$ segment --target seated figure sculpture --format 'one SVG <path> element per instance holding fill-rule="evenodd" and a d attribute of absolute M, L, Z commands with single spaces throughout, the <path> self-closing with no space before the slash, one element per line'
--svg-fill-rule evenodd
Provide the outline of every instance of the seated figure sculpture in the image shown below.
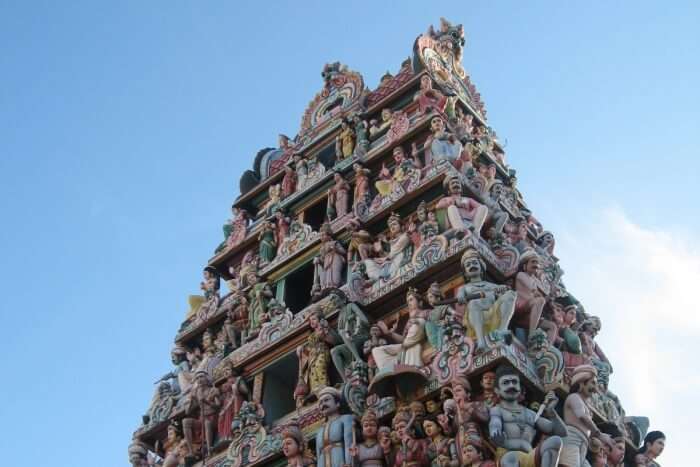
<path fill-rule="evenodd" d="M 443 118 L 439 116 L 434 116 L 430 122 L 430 126 L 432 134 L 426 141 L 424 146 L 425 150 L 426 165 L 437 164 L 446 161 L 452 163 L 460 159 L 463 147 L 461 142 L 451 133 L 446 130 Z"/>
<path fill-rule="evenodd" d="M 493 331 L 507 332 L 508 325 L 514 312 L 516 297 L 516 293 L 505 286 L 499 285 L 483 280 L 483 275 L 485 271 L 485 265 L 481 259 L 479 254 L 474 248 L 468 248 L 462 256 L 461 263 L 466 280 L 465 284 L 458 289 L 457 296 L 459 303 L 467 305 L 464 316 L 464 324 L 469 331 L 469 335 L 475 335 L 477 342 L 477 350 L 486 350 L 485 336 Z"/>
<path fill-rule="evenodd" d="M 402 194 L 418 183 L 421 175 L 420 168 L 421 164 L 416 152 L 413 153 L 411 158 L 406 157 L 405 151 L 400 145 L 393 149 L 392 155 L 395 164 L 392 172 L 383 165 L 379 175 L 381 179 L 374 183 L 378 193 L 374 203 L 381 202 L 381 200 L 393 194 Z"/>
<path fill-rule="evenodd" d="M 520 256 L 520 271 L 516 274 L 515 286 L 517 294 L 517 298 L 515 308 L 515 318 L 520 325 L 527 326 L 528 331 L 528 335 L 532 334 L 537 327 L 541 317 L 546 302 L 541 289 L 541 282 L 539 277 L 541 273 L 541 262 L 539 257 L 534 250 L 527 250 Z"/>
<path fill-rule="evenodd" d="M 447 222 L 450 228 L 455 232 L 473 232 L 479 236 L 488 213 L 488 208 L 471 198 L 462 195 L 462 183 L 460 177 L 455 174 L 446 176 L 442 186 L 446 189 L 447 193 L 444 197 L 440 199 L 436 205 L 436 210 L 444 209 L 446 213 Z"/>
<path fill-rule="evenodd" d="M 381 255 L 379 257 L 364 259 L 363 262 L 366 269 L 366 273 L 370 280 L 387 279 L 395 277 L 400 267 L 410 260 L 410 256 L 406 254 L 406 249 L 412 245 L 409 236 L 403 230 L 401 224 L 400 217 L 394 213 L 389 218 L 387 222 L 389 229 L 389 239 L 381 237 L 375 245 L 375 252 Z M 383 245 L 388 242 L 389 249 L 388 253 L 384 253 Z"/>
<path fill-rule="evenodd" d="M 379 371 L 390 370 L 394 365 L 401 364 L 419 367 L 423 366 L 422 353 L 427 342 L 425 327 L 425 311 L 421 309 L 421 298 L 416 289 L 410 288 L 405 295 L 409 314 L 409 319 L 402 334 L 398 334 L 391 329 L 382 321 L 378 321 L 377 325 L 385 336 L 396 343 L 373 348 L 372 355 Z"/>
<path fill-rule="evenodd" d="M 420 89 L 413 98 L 414 102 L 418 102 L 418 113 L 423 114 L 433 110 L 440 112 L 444 112 L 447 102 L 447 97 L 439 91 L 433 88 L 432 79 L 427 75 L 423 75 L 420 80 Z"/>
<path fill-rule="evenodd" d="M 516 370 L 509 366 L 500 366 L 496 372 L 496 391 L 500 399 L 497 405 L 490 409 L 489 433 L 491 439 L 497 446 L 497 455 L 500 467 L 556 467 L 562 446 L 562 438 L 567 436 L 566 426 L 554 409 L 558 400 L 552 391 L 547 393 L 543 402 L 545 417 L 539 417 L 535 412 L 520 404 L 522 393 L 520 378 Z M 532 443 L 538 431 L 549 436 L 533 448 Z"/>

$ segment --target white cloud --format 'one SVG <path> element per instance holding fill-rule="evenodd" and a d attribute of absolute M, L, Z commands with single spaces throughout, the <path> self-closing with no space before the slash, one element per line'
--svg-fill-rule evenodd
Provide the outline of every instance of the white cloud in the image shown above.
<path fill-rule="evenodd" d="M 651 429 L 660 429 L 667 434 L 667 450 L 659 459 L 663 465 L 684 466 L 694 465 L 692 449 L 700 413 L 697 396 L 700 391 L 700 307 L 697 300 L 700 290 L 700 238 L 659 229 L 648 229 L 635 224 L 617 207 L 588 214 L 585 218 L 594 220 L 581 225 L 566 227 L 558 232 L 556 253 L 565 271 L 564 281 L 569 291 L 581 301 L 587 312 L 602 317 L 603 329 L 597 340 L 614 366 L 610 387 L 621 399 L 628 415 L 647 415 L 651 420 Z"/>

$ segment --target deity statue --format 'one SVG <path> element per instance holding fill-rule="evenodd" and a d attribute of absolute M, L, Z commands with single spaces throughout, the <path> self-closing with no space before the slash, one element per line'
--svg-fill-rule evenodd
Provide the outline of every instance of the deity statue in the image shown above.
<path fill-rule="evenodd" d="M 366 259 L 363 262 L 365 266 L 367 275 L 372 280 L 382 279 L 386 280 L 397 276 L 398 271 L 400 267 L 410 261 L 410 255 L 406 255 L 406 251 L 411 245 L 410 238 L 402 229 L 400 218 L 397 214 L 392 213 L 387 222 L 389 229 L 389 239 L 381 236 L 375 244 L 374 251 L 382 256 Z M 383 247 L 384 243 L 389 245 L 389 252 L 385 253 Z"/>
<path fill-rule="evenodd" d="M 385 457 L 382 448 L 377 439 L 378 429 L 378 421 L 376 413 L 372 410 L 368 408 L 361 417 L 361 423 L 363 442 L 359 444 L 353 443 L 349 451 L 353 459 L 353 465 L 359 465 L 359 467 L 385 467 Z"/>
<path fill-rule="evenodd" d="M 484 402 L 472 400 L 472 394 L 470 382 L 466 378 L 459 376 L 455 376 L 451 382 L 452 398 L 445 401 L 443 405 L 444 415 L 448 423 L 447 426 L 452 434 L 465 433 L 469 439 L 479 439 L 480 435 L 479 424 L 487 422 L 489 418 L 489 409 Z"/>
<path fill-rule="evenodd" d="M 342 284 L 342 277 L 345 266 L 346 258 L 346 251 L 342 244 L 333 238 L 333 234 L 330 224 L 324 223 L 319 230 L 321 243 L 318 256 L 314 258 L 314 283 L 312 295 L 319 296 L 322 291 L 331 288 L 339 288 Z"/>
<path fill-rule="evenodd" d="M 462 153 L 463 147 L 461 142 L 451 133 L 446 130 L 444 119 L 440 116 L 433 116 L 430 121 L 431 134 L 425 142 L 424 146 L 425 150 L 425 158 L 426 165 L 436 165 L 445 161 L 453 163 L 459 159 Z"/>
<path fill-rule="evenodd" d="M 426 333 L 431 345 L 437 350 L 441 350 L 447 333 L 453 326 L 458 325 L 455 320 L 455 310 L 449 305 L 438 303 L 444 300 L 444 296 L 437 282 L 433 282 L 428 290 L 426 295 L 427 301 L 432 309 L 429 314 L 426 324 Z"/>
<path fill-rule="evenodd" d="M 292 219 L 284 210 L 280 209 L 275 212 L 274 216 L 275 222 L 275 237 L 276 251 L 275 256 L 281 253 L 282 246 L 289 233 L 290 227 Z"/>
<path fill-rule="evenodd" d="M 421 164 L 417 154 L 417 150 L 413 151 L 412 158 L 407 158 L 403 149 L 400 145 L 394 148 L 392 155 L 395 164 L 393 169 L 393 173 L 383 164 L 379 175 L 380 179 L 374 183 L 378 193 L 377 197 L 384 198 L 393 193 L 402 193 L 412 186 L 417 184 L 420 179 L 421 174 L 420 170 Z"/>
<path fill-rule="evenodd" d="M 608 359 L 602 350 L 595 341 L 595 337 L 596 337 L 601 328 L 601 321 L 599 317 L 595 316 L 591 316 L 581 324 L 579 335 L 582 346 L 582 352 L 592 360 L 597 365 L 605 365 L 609 367 L 612 374 L 612 367 Z"/>
<path fill-rule="evenodd" d="M 473 199 L 468 197 L 462 196 L 462 183 L 460 177 L 455 174 L 446 176 L 443 182 L 443 186 L 448 193 L 440 199 L 436 205 L 436 210 L 444 209 L 446 213 L 447 222 L 450 228 L 456 232 L 480 234 L 483 225 L 489 212 L 487 207 Z"/>
<path fill-rule="evenodd" d="M 309 170 L 308 166 L 307 161 L 302 155 L 297 153 L 293 155 L 293 165 L 297 180 L 297 190 L 302 191 L 307 187 L 308 183 L 308 174 Z"/>
<path fill-rule="evenodd" d="M 244 209 L 232 206 L 232 218 L 223 226 L 224 240 L 215 251 L 218 252 L 222 250 L 226 247 L 231 247 L 239 243 L 245 239 L 250 221 L 250 214 Z"/>
<path fill-rule="evenodd" d="M 416 289 L 409 288 L 406 294 L 406 302 L 409 315 L 409 319 L 405 326 L 403 334 L 399 334 L 389 329 L 384 321 L 378 321 L 377 324 L 384 335 L 396 343 L 374 348 L 372 354 L 379 371 L 389 370 L 398 364 L 420 367 L 424 365 L 422 352 L 428 343 L 425 331 L 425 310 L 421 309 L 422 300 L 420 295 Z"/>
<path fill-rule="evenodd" d="M 370 258 L 373 252 L 373 240 L 370 234 L 366 230 L 362 229 L 360 221 L 355 216 L 348 221 L 348 229 L 351 233 L 350 242 L 347 251 L 347 258 L 348 262 L 363 261 Z"/>
<path fill-rule="evenodd" d="M 248 282 L 251 287 L 248 293 L 248 316 L 249 324 L 248 335 L 249 339 L 255 337 L 259 332 L 261 325 L 268 320 L 267 312 L 269 302 L 275 296 L 269 284 L 265 281 L 261 281 L 259 275 L 250 273 Z"/>
<path fill-rule="evenodd" d="M 259 254 L 260 262 L 264 265 L 266 265 L 273 261 L 277 254 L 276 226 L 273 222 L 265 220 L 262 225 L 261 230 L 258 236 L 259 244 Z"/>
<path fill-rule="evenodd" d="M 369 330 L 370 336 L 363 344 L 363 354 L 367 360 L 368 368 L 368 376 L 370 380 L 373 378 L 377 370 L 377 366 L 372 353 L 373 349 L 379 347 L 386 346 L 388 343 L 386 339 L 382 338 L 382 329 L 376 324 L 371 326 Z"/>
<path fill-rule="evenodd" d="M 381 122 L 379 122 L 375 119 L 370 120 L 369 134 L 371 140 L 376 140 L 381 136 L 389 129 L 393 122 L 393 111 L 389 108 L 384 108 L 381 112 Z"/>
<path fill-rule="evenodd" d="M 171 351 L 171 361 L 176 368 L 162 377 L 155 383 L 167 382 L 170 386 L 171 392 L 179 397 L 189 392 L 193 379 L 193 375 L 187 357 L 187 350 L 177 343 Z"/>
<path fill-rule="evenodd" d="M 200 289 L 204 292 L 205 302 L 214 307 L 217 307 L 220 297 L 219 293 L 220 287 L 220 279 L 217 271 L 212 267 L 208 266 L 204 268 L 203 275 L 204 279 L 200 284 Z"/>
<path fill-rule="evenodd" d="M 226 380 L 220 387 L 222 395 L 222 406 L 218 416 L 218 427 L 217 432 L 220 440 L 226 440 L 231 438 L 231 427 L 234 417 L 240 412 L 243 402 L 250 398 L 251 392 L 240 371 L 229 363 L 225 368 L 224 373 Z"/>
<path fill-rule="evenodd" d="M 186 441 L 184 440 L 183 431 L 179 421 L 172 420 L 168 426 L 166 438 L 165 442 L 161 445 L 160 441 L 156 441 L 156 453 L 163 458 L 162 467 L 179 467 L 184 461 L 183 451 L 186 451 Z"/>
<path fill-rule="evenodd" d="M 542 231 L 538 236 L 536 240 L 536 246 L 544 252 L 550 256 L 554 256 L 555 239 L 552 233 L 548 231 Z"/>
<path fill-rule="evenodd" d="M 456 445 L 454 440 L 444 435 L 442 427 L 432 418 L 427 418 L 422 422 L 423 430 L 427 438 L 426 449 L 426 455 L 430 463 L 428 464 L 432 467 L 459 467 L 459 461 Z"/>
<path fill-rule="evenodd" d="M 572 375 L 570 392 L 565 401 L 563 412 L 567 431 L 560 457 L 559 465 L 570 467 L 580 467 L 589 466 L 585 458 L 589 448 L 589 437 L 601 438 L 601 432 L 594 422 L 589 408 L 591 396 L 598 390 L 597 373 L 595 367 L 588 365 L 582 365 L 575 368 Z"/>
<path fill-rule="evenodd" d="M 351 120 L 342 119 L 341 124 L 341 130 L 336 139 L 336 160 L 339 161 L 352 156 L 355 148 L 356 135 L 353 129 Z"/>
<path fill-rule="evenodd" d="M 306 451 L 306 443 L 302 432 L 299 427 L 295 425 L 292 425 L 285 428 L 282 432 L 282 451 L 287 461 L 287 467 L 308 467 L 314 465 L 313 460 Z"/>
<path fill-rule="evenodd" d="M 502 467 L 556 467 L 562 447 L 562 438 L 567 435 L 566 426 L 554 409 L 557 399 L 553 392 L 548 392 L 542 404 L 543 417 L 519 403 L 522 392 L 519 374 L 512 367 L 503 365 L 496 370 L 496 391 L 500 399 L 498 404 L 490 409 L 489 433 L 491 440 L 497 445 L 497 456 Z M 531 446 L 537 430 L 548 436 L 535 447 Z"/>
<path fill-rule="evenodd" d="M 155 460 L 149 452 L 149 449 L 147 445 L 134 437 L 131 444 L 129 446 L 128 451 L 129 461 L 132 467 L 153 467 L 155 464 Z M 167 467 L 173 467 L 172 464 Z"/>
<path fill-rule="evenodd" d="M 187 453 L 189 457 L 194 457 L 194 437 L 195 425 L 198 423 L 201 427 L 203 435 L 203 441 L 202 445 L 203 457 L 206 457 L 211 454 L 216 434 L 218 413 L 221 406 L 221 400 L 219 390 L 213 386 L 211 381 L 207 372 L 203 371 L 197 371 L 195 378 L 195 385 L 192 392 L 192 396 L 189 401 L 189 406 L 186 411 L 189 416 L 183 419 L 183 429 L 185 438 L 187 445 Z M 191 417 L 195 409 L 199 408 L 199 418 L 197 419 Z"/>
<path fill-rule="evenodd" d="M 503 183 L 499 181 L 495 181 L 490 187 L 487 195 L 484 196 L 484 203 L 488 209 L 488 214 L 485 220 L 485 224 L 488 228 L 488 238 L 491 239 L 502 238 L 505 225 L 508 220 L 508 215 L 502 208 L 499 201 L 503 190 Z"/>
<path fill-rule="evenodd" d="M 421 115 L 434 110 L 438 112 L 444 112 L 447 102 L 447 97 L 439 91 L 433 88 L 433 82 L 429 75 L 423 75 L 420 80 L 420 89 L 413 98 L 413 101 L 418 103 L 418 114 Z"/>
<path fill-rule="evenodd" d="M 515 291 L 509 290 L 507 286 L 503 286 L 482 280 L 486 268 L 477 251 L 469 247 L 462 256 L 461 263 L 466 283 L 458 289 L 457 296 L 459 303 L 467 305 L 464 316 L 464 325 L 469 331 L 469 335 L 474 335 L 477 340 L 477 350 L 482 351 L 486 349 L 485 335 L 493 331 L 497 331 L 502 334 L 506 333 L 511 318 L 514 312 L 516 297 Z"/>
<path fill-rule="evenodd" d="M 295 193 L 297 186 L 297 174 L 293 166 L 287 163 L 284 168 L 284 176 L 281 183 L 282 198 L 285 199 Z"/>
<path fill-rule="evenodd" d="M 369 148 L 368 126 L 366 121 L 361 118 L 357 113 L 350 118 L 352 123 L 356 138 L 356 143 L 357 143 L 355 152 L 359 156 L 365 156 Z"/>
<path fill-rule="evenodd" d="M 353 169 L 355 176 L 355 182 L 353 202 L 353 211 L 356 215 L 360 215 L 366 211 L 371 203 L 370 194 L 370 184 L 369 177 L 370 171 L 359 163 L 353 163 Z"/>
<path fill-rule="evenodd" d="M 316 309 L 309 314 L 309 325 L 311 331 L 305 343 L 296 348 L 296 352 L 299 363 L 298 381 L 294 394 L 297 407 L 301 407 L 309 395 L 317 396 L 321 390 L 330 384 L 329 374 L 330 350 L 339 340 L 337 335 L 329 326 L 320 309 Z"/>
<path fill-rule="evenodd" d="M 334 183 L 328 192 L 327 207 L 326 212 L 328 220 L 333 220 L 345 216 L 349 210 L 349 195 L 351 188 L 340 172 L 335 172 L 333 176 L 334 178 Z"/>
<path fill-rule="evenodd" d="M 333 288 L 329 296 L 334 308 L 339 310 L 337 322 L 337 332 L 342 342 L 331 349 L 331 357 L 336 369 L 344 381 L 348 380 L 349 373 L 352 362 L 364 362 L 360 352 L 364 344 L 369 338 L 369 322 L 367 317 L 357 304 L 353 302 L 349 302 L 341 291 Z"/>
<path fill-rule="evenodd" d="M 352 465 L 353 458 L 349 450 L 354 443 L 353 415 L 340 414 L 341 393 L 336 389 L 331 387 L 326 387 L 318 393 L 318 405 L 321 413 L 326 420 L 316 433 L 316 455 L 318 467 L 340 467 Z"/>
<path fill-rule="evenodd" d="M 498 401 L 498 397 L 495 391 L 495 384 L 496 376 L 495 372 L 491 371 L 487 371 L 482 374 L 480 381 L 480 385 L 482 389 L 482 393 L 475 399 L 482 402 L 489 408 L 495 406 Z"/>
<path fill-rule="evenodd" d="M 413 424 L 413 418 L 408 411 L 398 410 L 392 421 L 392 426 L 398 437 L 399 443 L 396 449 L 391 449 L 391 443 L 385 439 L 381 439 L 380 443 L 385 454 L 390 460 L 389 467 L 428 467 L 430 464 L 426 452 L 426 447 L 424 442 L 414 438 L 411 428 Z"/>
<path fill-rule="evenodd" d="M 262 207 L 262 209 L 266 216 L 272 216 L 279 207 L 282 200 L 282 188 L 280 184 L 272 184 L 268 189 L 268 199 Z"/>
<path fill-rule="evenodd" d="M 461 458 L 462 460 L 461 467 L 496 467 L 496 464 L 491 460 L 485 460 L 485 449 L 481 439 L 476 440 L 474 439 L 466 439 L 461 443 Z"/>
<path fill-rule="evenodd" d="M 537 327 L 539 322 L 546 302 L 540 278 L 541 272 L 541 261 L 535 250 L 527 250 L 520 257 L 519 271 L 516 276 L 515 283 L 515 287 L 517 294 L 517 298 L 515 306 L 515 318 L 516 324 L 523 326 L 527 326 L 528 331 L 528 335 L 532 334 Z"/>
<path fill-rule="evenodd" d="M 638 453 L 634 458 L 634 463 L 635 467 L 657 467 L 660 465 L 655 461 L 661 454 L 665 448 L 666 438 L 664 433 L 660 431 L 651 431 L 645 436 L 643 444 Z"/>

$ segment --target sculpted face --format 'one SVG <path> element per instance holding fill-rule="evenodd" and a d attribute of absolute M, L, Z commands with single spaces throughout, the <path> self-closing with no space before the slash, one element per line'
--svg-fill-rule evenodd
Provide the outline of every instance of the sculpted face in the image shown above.
<path fill-rule="evenodd" d="M 372 325 L 370 329 L 370 333 L 371 337 L 376 339 L 380 337 L 381 335 L 381 331 L 379 327 L 375 325 Z"/>
<path fill-rule="evenodd" d="M 473 278 L 480 277 L 482 273 L 481 263 L 478 257 L 471 257 L 464 260 L 463 266 L 465 273 L 469 278 Z"/>
<path fill-rule="evenodd" d="M 391 438 L 391 431 L 388 427 L 384 426 L 383 426 L 378 429 L 378 440 L 380 443 L 387 440 Z"/>
<path fill-rule="evenodd" d="M 576 322 L 576 307 L 574 306 L 570 306 L 565 309 L 565 311 L 564 320 L 567 325 L 570 325 Z"/>
<path fill-rule="evenodd" d="M 655 458 L 659 456 L 663 451 L 665 447 L 665 438 L 660 438 L 652 443 L 648 448 L 646 452 Z"/>
<path fill-rule="evenodd" d="M 403 440 L 407 438 L 408 438 L 408 426 L 406 422 L 404 421 L 400 421 L 395 425 L 395 430 L 399 439 Z"/>
<path fill-rule="evenodd" d="M 366 420 L 362 422 L 362 434 L 365 439 L 370 439 L 374 438 L 377 434 L 378 426 L 376 421 L 372 420 Z"/>
<path fill-rule="evenodd" d="M 320 326 L 320 321 L 319 316 L 315 314 L 311 314 L 309 317 L 309 324 L 312 329 L 318 329 Z"/>
<path fill-rule="evenodd" d="M 400 223 L 394 220 L 393 220 L 389 222 L 389 229 L 392 234 L 396 234 L 400 233 L 401 229 L 401 227 Z"/>
<path fill-rule="evenodd" d="M 483 374 L 481 380 L 481 386 L 484 390 L 488 391 L 492 391 L 494 388 L 496 374 L 490 371 Z"/>
<path fill-rule="evenodd" d="M 283 453 L 287 458 L 292 457 L 298 455 L 300 451 L 299 446 L 297 442 L 294 438 L 290 437 L 285 437 L 282 443 L 282 449 Z"/>
<path fill-rule="evenodd" d="M 517 402 L 521 393 L 521 387 L 519 377 L 516 375 L 503 375 L 498 381 L 496 392 L 501 399 L 510 402 Z"/>
<path fill-rule="evenodd" d="M 584 397 L 588 397 L 594 393 L 598 392 L 599 385 L 598 381 L 596 377 L 593 377 L 581 384 L 581 391 Z"/>
<path fill-rule="evenodd" d="M 319 399 L 319 408 L 322 414 L 327 417 L 335 414 L 338 410 L 338 402 L 333 395 L 329 394 L 323 394 Z"/>
<path fill-rule="evenodd" d="M 423 428 L 425 433 L 428 437 L 432 437 L 438 434 L 439 432 L 439 428 L 437 424 L 431 420 L 426 420 L 424 421 L 423 422 Z"/>
<path fill-rule="evenodd" d="M 418 298 L 413 294 L 411 294 L 407 296 L 407 304 L 408 308 L 412 310 L 418 308 L 419 302 Z"/>
<path fill-rule="evenodd" d="M 537 258 L 531 258 L 531 259 L 527 261 L 525 269 L 526 272 L 531 275 L 538 275 L 541 271 L 541 264 L 539 259 Z"/>
<path fill-rule="evenodd" d="M 405 154 L 403 149 L 401 146 L 397 146 L 397 147 L 393 149 L 392 155 L 395 162 L 399 163 L 403 161 L 405 157 Z"/>
<path fill-rule="evenodd" d="M 436 401 L 431 399 L 426 402 L 426 408 L 427 412 L 432 414 L 435 413 L 439 411 L 439 407 Z"/>
<path fill-rule="evenodd" d="M 430 125 L 433 132 L 434 133 L 443 132 L 444 130 L 444 123 L 441 117 L 434 117 L 431 121 Z"/>
<path fill-rule="evenodd" d="M 390 109 L 386 108 L 382 110 L 381 115 L 383 121 L 386 122 L 390 120 L 391 120 L 392 115 L 392 111 Z"/>
<path fill-rule="evenodd" d="M 462 457 L 464 464 L 469 465 L 473 464 L 481 460 L 482 460 L 483 456 L 475 447 L 469 444 L 464 444 L 462 447 Z"/>
<path fill-rule="evenodd" d="M 461 194 L 462 186 L 460 179 L 457 177 L 451 178 L 448 184 L 448 190 L 450 194 Z"/>
<path fill-rule="evenodd" d="M 420 84 L 421 89 L 425 91 L 425 90 L 429 90 L 432 89 L 432 82 L 430 78 L 426 75 L 423 75 L 425 76 L 421 77 Z"/>
<path fill-rule="evenodd" d="M 458 401 L 470 401 L 470 393 L 468 389 L 462 384 L 453 384 L 452 386 L 453 398 Z"/>

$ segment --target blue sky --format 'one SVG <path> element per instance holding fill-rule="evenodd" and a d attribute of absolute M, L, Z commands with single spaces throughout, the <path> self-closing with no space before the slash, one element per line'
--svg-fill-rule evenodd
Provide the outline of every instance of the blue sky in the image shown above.
<path fill-rule="evenodd" d="M 324 2 L 0 2 L 0 211 L 5 221 L 0 231 L 3 343 L 0 364 L 6 375 L 0 388 L 0 437 L 4 442 L 3 464 L 18 466 L 33 465 L 49 456 L 53 464 L 70 467 L 126 465 L 126 446 L 152 394 L 152 382 L 169 369 L 169 348 L 187 307 L 186 296 L 197 292 L 201 269 L 221 239 L 221 226 L 238 191 L 238 178 L 260 148 L 275 145 L 280 132 L 294 136 L 307 103 L 320 88 L 322 64 L 337 60 L 362 73 L 370 87 L 410 55 L 414 38 L 442 16 L 464 24 L 468 42 L 463 61 L 486 104 L 490 123 L 506 143 L 509 163 L 518 170 L 521 191 L 539 219 L 557 235 L 568 287 L 578 296 L 589 294 L 604 319 L 630 297 L 601 297 L 583 271 L 627 283 L 636 281 L 612 272 L 621 262 L 637 270 L 650 266 L 640 281 L 675 284 L 688 280 L 689 293 L 700 273 L 698 198 L 700 77 L 700 9 L 695 2 L 404 2 L 331 4 Z M 674 308 L 680 321 L 670 320 L 684 337 L 700 343 L 700 324 L 682 320 L 693 313 L 694 303 L 684 302 Z M 672 457 L 686 434 L 680 430 L 668 444 L 667 465 L 683 465 L 683 457 Z M 612 388 L 621 394 L 633 394 L 634 381 L 613 376 Z M 604 329 L 603 343 L 614 347 L 614 336 L 624 335 L 625 323 L 611 317 L 621 328 Z M 662 259 L 663 269 L 634 262 L 654 253 Z M 645 342 L 663 354 L 663 340 Z M 666 250 L 649 252 L 650 245 L 662 243 Z M 619 258 L 626 244 L 640 245 Z M 652 309 L 647 317 L 651 323 L 662 310 Z M 676 277 L 674 264 L 688 273 Z"/>

